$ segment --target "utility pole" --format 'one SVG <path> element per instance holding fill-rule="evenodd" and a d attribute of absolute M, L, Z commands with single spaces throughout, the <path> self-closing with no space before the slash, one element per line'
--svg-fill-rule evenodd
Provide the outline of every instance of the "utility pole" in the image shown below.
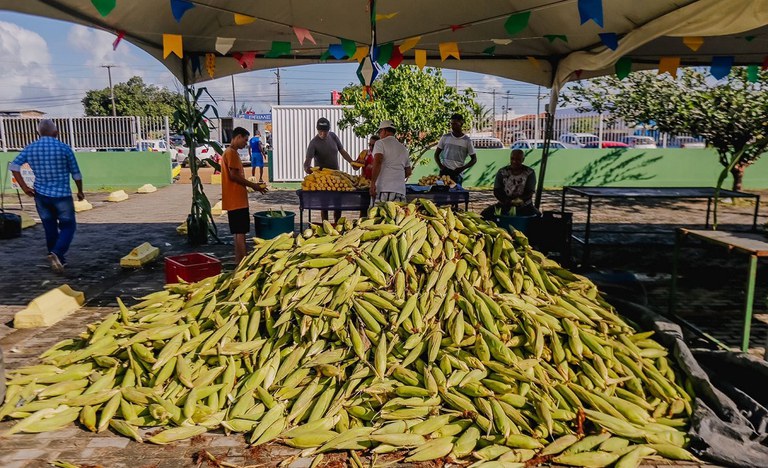
<path fill-rule="evenodd" d="M 111 68 L 115 67 L 115 65 L 103 65 L 100 67 L 108 69 L 108 73 L 110 91 L 110 95 L 112 108 L 112 115 L 116 117 L 116 107 L 115 103 L 113 86 L 111 76 Z"/>
<path fill-rule="evenodd" d="M 277 91 L 277 105 L 281 105 L 280 81 L 280 69 L 278 68 L 275 73 L 276 77 Z"/>
<path fill-rule="evenodd" d="M 492 136 L 496 136 L 497 135 L 496 128 L 496 89 L 493 89 L 492 94 Z"/>
<path fill-rule="evenodd" d="M 537 107 L 535 125 L 535 139 L 540 139 L 540 116 L 541 94 L 541 86 L 538 86 L 537 101 Z"/>
<path fill-rule="evenodd" d="M 459 86 L 459 72 L 457 69 L 455 72 L 455 87 L 457 92 L 458 92 Z"/>
<path fill-rule="evenodd" d="M 505 109 L 504 126 L 503 141 L 507 142 L 506 138 L 508 135 L 507 136 L 508 117 L 509 107 L 510 91 L 508 90 L 506 91 L 505 102 Z"/>
<path fill-rule="evenodd" d="M 233 117 L 237 117 L 238 110 L 237 109 L 236 97 L 235 86 L 234 75 L 231 75 L 232 90 L 233 102 Z"/>

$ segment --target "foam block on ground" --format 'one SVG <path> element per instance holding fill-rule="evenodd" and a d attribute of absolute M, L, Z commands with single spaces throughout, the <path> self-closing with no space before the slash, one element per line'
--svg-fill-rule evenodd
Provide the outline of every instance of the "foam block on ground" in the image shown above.
<path fill-rule="evenodd" d="M 150 184 L 146 184 L 137 189 L 137 193 L 143 194 L 156 192 L 158 190 L 157 189 L 154 185 Z"/>
<path fill-rule="evenodd" d="M 222 209 L 222 203 L 223 202 L 219 201 L 211 208 L 211 211 L 212 215 L 216 216 L 224 214 L 228 213 L 226 212 L 228 211 Z"/>
<path fill-rule="evenodd" d="M 93 206 L 86 200 L 79 201 L 79 200 L 74 202 L 75 211 L 80 212 L 88 210 L 93 209 Z"/>
<path fill-rule="evenodd" d="M 43 294 L 34 299 L 28 304 L 27 308 L 15 314 L 14 319 L 14 328 L 35 328 L 51 326 L 79 309 L 85 303 L 85 297 L 83 292 L 73 290 L 67 285 L 62 285 Z"/>
<path fill-rule="evenodd" d="M 176 232 L 180 235 L 187 235 L 187 225 L 186 221 L 182 223 L 176 228 Z"/>
<path fill-rule="evenodd" d="M 212 174 L 210 178 L 210 183 L 216 185 L 221 185 L 221 174 Z"/>
<path fill-rule="evenodd" d="M 127 255 L 122 258 L 120 262 L 121 267 L 132 268 L 139 268 L 151 262 L 158 257 L 160 252 L 159 248 L 153 246 L 146 242 L 135 248 Z"/>
<path fill-rule="evenodd" d="M 33 226 L 38 222 L 25 212 L 21 211 L 21 229 L 25 229 Z"/>
<path fill-rule="evenodd" d="M 127 193 L 123 190 L 119 190 L 109 194 L 107 201 L 114 202 L 120 202 L 128 199 L 129 197 Z"/>

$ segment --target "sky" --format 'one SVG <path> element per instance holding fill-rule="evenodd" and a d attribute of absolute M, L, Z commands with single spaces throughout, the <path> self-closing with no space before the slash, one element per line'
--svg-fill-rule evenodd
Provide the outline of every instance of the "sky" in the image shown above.
<path fill-rule="evenodd" d="M 102 65 L 115 65 L 111 69 L 113 84 L 126 81 L 133 76 L 140 76 L 147 83 L 180 91 L 181 85 L 161 63 L 140 49 L 123 40 L 114 52 L 112 46 L 115 36 L 111 33 L 65 22 L 8 12 L 0 12 L 0 110 L 38 109 L 54 117 L 75 117 L 83 115 L 82 100 L 87 90 L 108 88 L 108 70 Z M 349 84 L 357 84 L 356 64 L 343 63 L 281 68 L 281 104 L 306 105 L 330 104 L 331 91 L 338 90 Z M 477 101 L 491 109 L 494 91 L 496 91 L 496 116 L 536 113 L 539 87 L 494 76 L 446 69 L 442 73 L 450 85 L 458 84 L 459 89 L 472 88 L 477 94 Z M 264 113 L 278 103 L 275 70 L 261 70 L 240 74 L 234 77 L 235 98 L 238 105 L 245 104 L 255 112 Z M 202 83 L 216 100 L 220 114 L 227 114 L 233 105 L 232 80 L 228 77 Z M 546 101 L 547 89 L 541 88 L 541 110 Z"/>

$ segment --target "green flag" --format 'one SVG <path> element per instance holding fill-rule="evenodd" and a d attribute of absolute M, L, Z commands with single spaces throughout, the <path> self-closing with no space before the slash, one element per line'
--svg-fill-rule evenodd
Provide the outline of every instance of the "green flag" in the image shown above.
<path fill-rule="evenodd" d="M 378 49 L 378 54 L 376 60 L 378 64 L 382 66 L 388 63 L 392 56 L 394 44 L 390 42 L 382 45 Z"/>
<path fill-rule="evenodd" d="M 352 57 L 355 55 L 357 48 L 356 42 L 348 39 L 340 38 L 342 47 L 344 51 L 347 55 L 348 57 Z"/>
<path fill-rule="evenodd" d="M 102 17 L 106 17 L 116 6 L 116 0 L 91 0 L 94 6 L 101 15 Z"/>
<path fill-rule="evenodd" d="M 483 50 L 483 54 L 489 55 L 491 56 L 495 55 L 495 52 L 496 46 L 494 45 Z"/>
<path fill-rule="evenodd" d="M 513 36 L 523 31 L 528 25 L 531 13 L 530 11 L 514 14 L 509 17 L 505 23 L 505 29 L 509 35 Z"/>
<path fill-rule="evenodd" d="M 559 35 L 549 34 L 543 36 L 551 43 L 559 39 L 560 40 L 566 43 L 568 42 L 568 39 L 566 35 Z"/>
<path fill-rule="evenodd" d="M 616 74 L 618 78 L 623 80 L 625 78 L 631 73 L 632 67 L 632 62 L 631 58 L 627 57 L 621 57 L 617 62 L 615 66 Z"/>
<path fill-rule="evenodd" d="M 270 58 L 274 58 L 279 57 L 285 55 L 290 55 L 292 48 L 290 42 L 282 41 L 273 41 L 272 44 L 271 50 L 265 54 L 265 57 Z"/>
<path fill-rule="evenodd" d="M 747 78 L 748 82 L 753 83 L 755 83 L 759 81 L 760 67 L 757 65 L 751 65 L 747 67 Z"/>

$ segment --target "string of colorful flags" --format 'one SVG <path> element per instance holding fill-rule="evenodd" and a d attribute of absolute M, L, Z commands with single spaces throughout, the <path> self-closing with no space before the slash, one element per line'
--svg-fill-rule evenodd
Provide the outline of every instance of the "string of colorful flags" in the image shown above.
<path fill-rule="evenodd" d="M 339 38 L 339 43 L 330 44 L 320 57 L 321 62 L 331 59 L 356 61 L 361 64 L 368 56 L 379 68 L 388 65 L 395 69 L 405 60 L 404 53 L 413 50 L 415 64 L 421 69 L 427 64 L 427 50 L 416 48 L 422 39 L 420 35 L 405 40 L 398 45 L 391 42 L 375 46 L 372 52 L 369 46 L 357 45 L 355 41 Z M 212 79 L 215 75 L 217 55 L 228 56 L 237 61 L 243 69 L 253 68 L 257 55 L 256 51 L 236 52 L 230 53 L 237 38 L 217 37 L 214 46 L 216 53 L 210 52 L 204 55 L 206 72 Z M 603 0 L 576 0 L 581 24 L 592 21 L 603 29 Z M 510 15 L 504 23 L 505 30 L 509 36 L 513 37 L 528 29 L 533 11 L 526 11 Z M 182 34 L 163 34 L 163 58 L 173 54 L 181 59 L 184 55 Z M 717 80 L 729 75 L 734 64 L 734 56 L 714 56 L 710 66 L 710 72 Z M 289 56 L 294 52 L 290 41 L 273 41 L 269 51 L 257 54 L 267 58 Z M 438 43 L 438 48 L 441 62 L 450 59 L 461 60 L 459 41 Z M 659 58 L 658 74 L 668 73 L 675 78 L 681 63 L 681 57 L 668 56 Z M 189 0 L 169 0 L 171 12 L 176 21 L 180 23 L 184 15 L 197 6 Z M 632 72 L 632 60 L 628 57 L 622 57 L 615 63 L 615 74 L 622 80 Z M 597 33 L 600 41 L 607 49 L 618 50 L 620 37 L 614 32 Z M 105 17 L 115 9 L 117 0 L 90 0 L 99 14 Z M 293 33 L 301 46 L 306 42 L 318 45 L 311 31 L 298 26 L 292 26 Z M 483 50 L 483 54 L 491 56 L 496 55 L 496 47 L 510 45 L 513 40 L 509 38 L 494 38 L 488 40 L 493 44 Z M 768 56 L 762 64 L 748 66 L 748 79 L 753 82 L 759 80 L 759 71 L 768 69 Z M 699 50 L 706 40 L 702 37 L 683 37 L 682 43 L 694 52 Z M 233 12 L 233 24 L 240 26 L 254 23 L 258 18 L 248 15 Z M 193 54 L 190 58 L 193 75 L 202 74 L 201 55 Z M 383 13 L 376 12 L 373 16 L 376 22 L 395 19 L 399 12 Z M 568 43 L 567 34 L 545 34 L 545 38 L 551 43 L 559 42 Z M 117 37 L 113 43 L 114 50 L 126 35 L 126 31 L 116 31 Z M 543 69 L 538 58 L 529 55 L 528 60 L 536 69 Z M 472 26 L 472 24 L 450 25 L 453 32 Z M 366 65 L 365 80 L 369 82 L 370 72 Z M 750 42 L 754 36 L 744 38 Z"/>

